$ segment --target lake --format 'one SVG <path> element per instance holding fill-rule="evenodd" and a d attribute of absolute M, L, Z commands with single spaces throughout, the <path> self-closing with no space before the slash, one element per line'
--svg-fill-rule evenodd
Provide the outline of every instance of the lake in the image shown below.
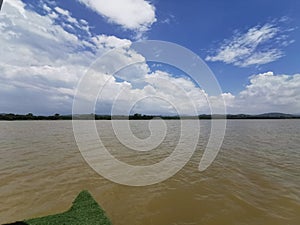
<path fill-rule="evenodd" d="M 300 225 L 300 120 L 228 120 L 226 133 L 222 147 L 216 159 L 207 170 L 200 172 L 198 166 L 209 136 L 210 128 L 210 120 L 200 121 L 201 132 L 195 153 L 185 167 L 172 177 L 163 182 L 143 187 L 132 187 L 114 183 L 97 174 L 84 160 L 75 142 L 71 121 L 32 121 L 0 122 L 0 224 L 58 213 L 67 210 L 78 193 L 82 190 L 89 190 L 108 215 L 114 225 L 245 225 L 259 224 L 270 225 Z M 127 149 L 117 140 L 109 121 L 96 121 L 98 131 L 105 146 L 116 158 L 133 165 L 149 165 L 160 161 L 169 155 L 177 144 L 180 133 L 180 122 L 175 120 L 166 121 L 168 129 L 167 136 L 157 148 L 149 152 L 138 152 Z M 132 131 L 141 139 L 149 136 L 148 121 L 130 121 Z"/>

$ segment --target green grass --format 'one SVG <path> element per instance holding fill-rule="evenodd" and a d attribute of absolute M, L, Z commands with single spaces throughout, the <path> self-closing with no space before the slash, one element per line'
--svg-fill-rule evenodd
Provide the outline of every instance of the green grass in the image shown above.
<path fill-rule="evenodd" d="M 98 204 L 93 198 L 88 191 L 82 191 L 77 197 L 73 203 L 72 207 L 67 211 L 63 213 L 44 217 L 35 219 L 26 220 L 25 222 L 29 225 L 111 225 L 110 220 L 106 217 L 105 213 Z"/>

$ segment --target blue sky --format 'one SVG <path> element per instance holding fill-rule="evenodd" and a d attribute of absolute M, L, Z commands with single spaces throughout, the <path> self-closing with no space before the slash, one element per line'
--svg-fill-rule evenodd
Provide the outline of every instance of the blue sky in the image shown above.
<path fill-rule="evenodd" d="M 97 0 L 49 1 L 10 0 L 4 2 L 0 16 L 1 43 L 0 86 L 0 112 L 24 113 L 31 112 L 36 114 L 71 113 L 72 103 L 77 84 L 93 61 L 109 50 L 125 46 L 140 40 L 162 40 L 176 43 L 189 49 L 202 58 L 214 73 L 224 93 L 219 96 L 210 96 L 203 90 L 199 90 L 190 80 L 175 74 L 175 70 L 154 69 L 143 64 L 124 72 L 123 80 L 114 79 L 109 89 L 108 97 L 99 102 L 95 111 L 99 113 L 109 113 L 113 103 L 113 95 L 124 89 L 128 91 L 127 95 L 134 99 L 155 93 L 159 97 L 164 96 L 166 102 L 175 97 L 172 90 L 160 82 L 156 82 L 155 78 L 178 84 L 197 105 L 199 113 L 209 112 L 206 100 L 212 104 L 220 104 L 220 101 L 225 101 L 228 113 L 260 113 L 273 111 L 291 113 L 300 113 L 300 70 L 299 66 L 300 38 L 300 2 L 296 0 L 276 1 L 266 0 L 240 1 L 236 0 L 232 1 L 215 0 L 211 1 L 127 0 L 95 1 Z M 135 105 L 133 112 L 172 114 L 175 108 L 148 99 Z M 176 96 L 177 102 L 187 115 L 190 111 L 185 108 L 183 98 Z M 143 79 L 143 83 L 137 83 L 131 78 L 138 75 Z M 141 56 L 130 54 L 131 59 L 123 58 L 130 61 Z M 125 105 L 131 100 L 121 99 Z M 99 81 L 106 79 L 104 74 Z"/>

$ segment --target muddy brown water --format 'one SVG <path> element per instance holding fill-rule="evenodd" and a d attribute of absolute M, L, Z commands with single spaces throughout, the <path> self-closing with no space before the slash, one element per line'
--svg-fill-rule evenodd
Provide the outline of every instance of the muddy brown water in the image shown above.
<path fill-rule="evenodd" d="M 226 135 L 221 150 L 213 164 L 205 172 L 199 172 L 197 168 L 209 135 L 210 121 L 201 121 L 201 132 L 197 148 L 190 162 L 177 174 L 164 182 L 144 187 L 132 187 L 116 184 L 104 178 L 91 169 L 82 157 L 74 139 L 71 121 L 30 121 L 0 122 L 0 224 L 58 213 L 67 210 L 78 193 L 84 189 L 89 190 L 105 211 L 114 225 L 235 225 L 255 225 L 259 224 L 268 225 L 300 225 L 300 120 L 228 120 Z M 97 121 L 97 126 L 105 144 L 112 154 L 121 160 L 133 164 L 146 164 L 158 162 L 171 153 L 177 143 L 180 127 L 178 121 L 166 121 L 169 128 L 167 137 L 154 153 L 141 153 L 137 154 L 124 148 L 114 135 L 109 121 Z M 149 136 L 148 121 L 132 121 L 132 131 L 142 138 Z"/>

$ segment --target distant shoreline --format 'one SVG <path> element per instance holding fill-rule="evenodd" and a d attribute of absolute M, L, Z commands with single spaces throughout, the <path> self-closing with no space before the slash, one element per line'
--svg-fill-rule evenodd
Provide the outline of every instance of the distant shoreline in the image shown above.
<path fill-rule="evenodd" d="M 50 116 L 37 116 L 30 113 L 25 115 L 19 114 L 7 113 L 9 114 L 0 114 L 0 121 L 40 121 L 45 120 L 49 121 L 60 120 L 109 120 L 149 120 L 153 119 L 158 118 L 166 120 L 192 119 L 206 120 L 217 119 L 260 119 L 300 119 L 300 115 L 287 114 L 281 113 L 268 113 L 255 115 L 243 114 L 236 114 L 218 115 L 220 114 L 212 115 L 204 114 L 196 116 L 174 116 L 152 115 L 148 115 L 136 114 L 128 116 L 124 116 L 122 115 L 118 116 L 104 115 L 91 114 L 75 115 L 61 115 L 57 114 Z"/>

